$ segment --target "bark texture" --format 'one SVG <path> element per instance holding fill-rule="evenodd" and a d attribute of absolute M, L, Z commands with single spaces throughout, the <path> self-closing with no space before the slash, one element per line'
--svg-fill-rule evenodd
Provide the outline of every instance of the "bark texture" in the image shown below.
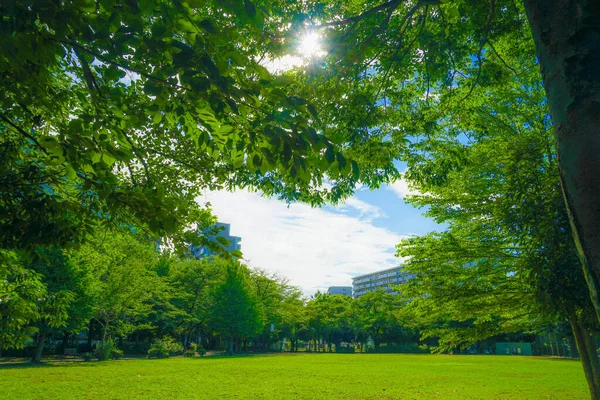
<path fill-rule="evenodd" d="M 32 362 L 36 363 L 40 363 L 41 361 L 41 357 L 43 350 L 45 342 L 46 337 L 46 333 L 42 331 L 42 332 L 39 333 L 36 345 L 36 348 L 34 353 L 32 357 Z"/>
<path fill-rule="evenodd" d="M 589 349 L 589 341 L 585 339 L 588 332 L 575 320 L 570 320 L 573 334 L 581 359 L 587 382 L 590 390 L 591 399 L 600 399 L 600 382 L 598 378 L 597 371 L 593 366 L 598 364 L 598 360 L 595 347 Z"/>
<path fill-rule="evenodd" d="M 525 0 L 524 4 L 532 31 L 546 91 L 548 104 L 554 127 L 563 191 L 576 243 L 596 313 L 600 321 L 600 301 L 598 293 L 600 286 L 600 0 Z"/>

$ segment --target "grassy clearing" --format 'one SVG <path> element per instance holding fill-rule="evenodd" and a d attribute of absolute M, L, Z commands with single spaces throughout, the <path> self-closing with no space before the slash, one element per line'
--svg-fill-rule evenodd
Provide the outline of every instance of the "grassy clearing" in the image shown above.
<path fill-rule="evenodd" d="M 201 399 L 463 399 L 588 399 L 589 395 L 580 363 L 576 361 L 504 356 L 383 355 L 357 354 L 296 354 L 242 357 L 211 357 L 188 359 L 181 358 L 158 360 L 124 360 L 105 362 L 57 362 L 37 367 L 0 367 L 0 399 L 150 399 L 196 398 Z"/>

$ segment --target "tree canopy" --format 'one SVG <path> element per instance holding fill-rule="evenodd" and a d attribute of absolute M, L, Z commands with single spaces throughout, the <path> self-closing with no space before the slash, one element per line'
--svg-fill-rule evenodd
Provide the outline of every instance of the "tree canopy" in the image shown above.
<path fill-rule="evenodd" d="M 274 11 L 252 3 L 220 2 L 147 1 L 136 3 L 92 0 L 59 5 L 49 1 L 34 2 L 12 1 L 2 4 L 0 72 L 3 76 L 0 101 L 2 140 L 2 246 L 13 248 L 49 243 L 64 244 L 83 237 L 92 221 L 136 223 L 157 235 L 173 236 L 195 223 L 207 223 L 208 213 L 199 210 L 195 198 L 206 189 L 249 187 L 289 201 L 303 200 L 314 204 L 337 200 L 351 193 L 358 180 L 376 186 L 394 176 L 391 154 L 362 164 L 356 142 L 349 133 L 328 137 L 314 105 L 296 93 L 293 76 L 271 74 L 260 61 L 265 22 Z M 374 138 L 372 146 L 387 146 L 381 138 Z"/>

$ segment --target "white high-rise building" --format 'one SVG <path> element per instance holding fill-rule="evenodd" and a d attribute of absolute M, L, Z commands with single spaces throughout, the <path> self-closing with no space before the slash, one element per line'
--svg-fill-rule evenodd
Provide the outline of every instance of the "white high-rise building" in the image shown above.
<path fill-rule="evenodd" d="M 398 294 L 392 287 L 402 284 L 411 279 L 414 278 L 414 275 L 403 271 L 403 266 L 399 266 L 392 268 L 378 271 L 352 278 L 353 282 L 353 297 L 355 298 L 370 292 L 383 289 L 392 294 Z"/>
<path fill-rule="evenodd" d="M 350 286 L 332 286 L 328 288 L 327 293 L 327 294 L 332 295 L 339 295 L 352 296 L 352 287 Z"/>

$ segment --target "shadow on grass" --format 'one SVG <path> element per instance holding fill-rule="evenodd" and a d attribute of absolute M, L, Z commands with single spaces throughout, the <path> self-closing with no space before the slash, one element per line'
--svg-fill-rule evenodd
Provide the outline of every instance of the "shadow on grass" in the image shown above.
<path fill-rule="evenodd" d="M 5 369 L 25 369 L 30 368 L 34 369 L 41 368 L 43 369 L 57 367 L 78 367 L 82 366 L 91 367 L 95 367 L 104 365 L 109 362 L 114 362 L 118 360 L 101 361 L 93 360 L 89 361 L 85 361 L 82 359 L 51 359 L 49 360 L 44 360 L 39 363 L 34 363 L 28 360 L 0 360 L 0 370 Z"/>

